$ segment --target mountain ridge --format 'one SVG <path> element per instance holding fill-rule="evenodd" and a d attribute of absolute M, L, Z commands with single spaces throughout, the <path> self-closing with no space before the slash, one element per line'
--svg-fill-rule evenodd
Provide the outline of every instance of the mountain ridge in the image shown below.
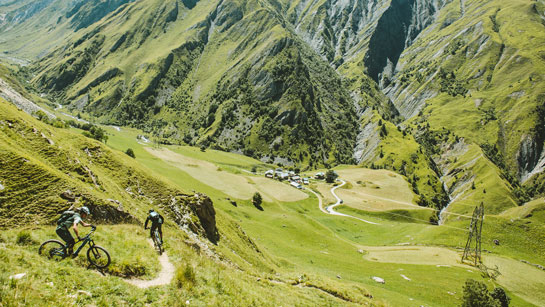
<path fill-rule="evenodd" d="M 423 1 L 361 1 L 338 2 L 232 1 L 158 2 L 150 0 L 138 3 L 126 3 L 108 16 L 77 32 L 75 39 L 32 66 L 36 74 L 33 83 L 50 92 L 50 97 L 78 112 L 86 112 L 106 123 L 135 126 L 153 134 L 162 142 L 191 144 L 243 153 L 267 162 L 314 167 L 348 163 L 387 168 L 407 174 L 407 168 L 420 170 L 414 176 L 414 190 L 421 194 L 423 205 L 446 206 L 450 188 L 444 179 L 448 177 L 436 165 L 457 141 L 447 144 L 429 137 L 445 136 L 444 129 L 451 131 L 451 140 L 462 138 L 481 147 L 484 157 L 498 166 L 499 181 L 510 181 L 503 193 L 510 206 L 545 192 L 539 182 L 543 161 L 542 124 L 535 120 L 533 128 L 517 119 L 516 125 L 527 132 L 519 133 L 517 128 L 493 127 L 496 122 L 509 122 L 509 102 L 499 111 L 483 103 L 483 98 L 474 98 L 477 109 L 468 124 L 474 132 L 443 118 L 447 112 L 457 112 L 447 100 L 464 101 L 461 113 L 469 110 L 468 96 L 486 96 L 490 89 L 476 84 L 497 80 L 484 68 L 470 74 L 454 72 L 466 67 L 461 50 L 469 50 L 464 37 L 470 33 L 484 33 L 471 43 L 481 52 L 478 56 L 497 66 L 493 55 L 505 47 L 498 59 L 517 50 L 515 45 L 494 42 L 506 25 L 495 1 Z M 524 11 L 539 17 L 539 2 L 520 0 L 505 10 Z M 521 99 L 539 108 L 539 93 L 513 90 L 511 100 Z M 385 27 L 399 32 L 399 39 L 384 39 Z M 480 125 L 486 127 L 481 138 L 475 133 Z M 408 152 L 403 152 L 394 143 L 403 144 Z M 478 173 L 465 177 L 480 181 Z M 480 21 L 466 21 L 479 15 Z M 498 79 L 498 87 L 508 86 Z M 491 43 L 488 49 L 477 48 Z M 392 17 L 405 12 L 402 18 Z"/>

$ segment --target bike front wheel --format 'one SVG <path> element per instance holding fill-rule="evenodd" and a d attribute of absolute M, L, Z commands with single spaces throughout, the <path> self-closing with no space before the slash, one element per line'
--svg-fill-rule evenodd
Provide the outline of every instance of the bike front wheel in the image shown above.
<path fill-rule="evenodd" d="M 90 263 L 96 267 L 100 269 L 103 269 L 107 267 L 111 263 L 111 259 L 109 254 L 104 248 L 95 245 L 95 246 L 90 247 L 87 252 L 87 257 Z"/>
<path fill-rule="evenodd" d="M 48 240 L 41 244 L 39 248 L 39 255 L 58 261 L 63 260 L 66 256 L 66 246 L 61 242 L 57 240 Z"/>

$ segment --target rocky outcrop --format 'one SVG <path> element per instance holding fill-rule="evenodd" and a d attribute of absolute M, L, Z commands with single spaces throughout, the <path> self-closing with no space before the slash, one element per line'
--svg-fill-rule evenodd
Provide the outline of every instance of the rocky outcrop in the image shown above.
<path fill-rule="evenodd" d="M 369 76 L 384 87 L 389 84 L 389 78 L 394 74 L 397 63 L 404 49 L 411 45 L 421 31 L 435 21 L 436 13 L 447 3 L 452 0 L 392 0 L 389 8 L 382 14 L 372 35 L 369 42 L 369 51 L 366 53 L 364 61 L 368 71 Z"/>
<path fill-rule="evenodd" d="M 308 1 L 301 1 L 294 7 L 294 11 L 291 17 L 291 21 L 296 27 L 297 33 L 315 50 L 329 62 L 337 66 L 341 64 L 359 52 L 367 48 L 366 43 L 372 33 L 377 21 L 385 10 L 387 1 L 381 0 L 361 0 L 339 1 L 329 0 L 324 2 Z"/>
<path fill-rule="evenodd" d="M 354 151 L 354 158 L 358 164 L 372 161 L 376 156 L 376 150 L 380 144 L 381 139 L 379 133 L 379 128 L 377 123 L 372 121 L 373 113 L 371 109 L 367 109 L 364 113 L 362 117 L 362 126 L 356 140 L 356 145 Z"/>
<path fill-rule="evenodd" d="M 20 7 L 15 10 L 9 12 L 0 19 L 0 31 L 8 31 L 13 27 L 19 24 L 23 23 L 41 11 L 45 10 L 54 0 L 39 0 L 37 1 L 33 1 Z"/>
<path fill-rule="evenodd" d="M 216 243 L 219 239 L 219 235 L 218 231 L 216 227 L 215 212 L 212 201 L 209 197 L 203 194 L 197 194 L 190 200 L 189 205 L 193 211 L 199 219 L 201 224 L 205 231 L 206 235 L 211 242 Z"/>
<path fill-rule="evenodd" d="M 519 174 L 521 182 L 525 182 L 534 175 L 545 171 L 545 159 L 544 140 L 537 137 L 526 135 L 521 141 L 520 147 L 516 157 L 518 164 L 519 170 Z"/>
<path fill-rule="evenodd" d="M 217 243 L 220 238 L 218 230 L 216 226 L 215 213 L 212 200 L 204 194 L 197 193 L 192 195 L 179 194 L 170 198 L 166 206 L 171 214 L 172 219 L 181 227 L 184 229 L 189 230 L 193 233 L 202 235 L 206 237 L 213 243 Z"/>
<path fill-rule="evenodd" d="M 0 96 L 6 100 L 12 103 L 19 108 L 30 114 L 34 114 L 37 112 L 43 112 L 51 119 L 55 119 L 56 116 L 39 106 L 34 103 L 23 96 L 9 85 L 9 84 L 0 78 Z"/>
<path fill-rule="evenodd" d="M 88 1 L 81 1 L 74 6 L 65 16 L 67 18 L 71 18 L 71 26 L 76 32 L 80 29 L 85 28 L 98 21 L 110 13 L 116 10 L 121 6 L 135 0 L 90 0 Z"/>

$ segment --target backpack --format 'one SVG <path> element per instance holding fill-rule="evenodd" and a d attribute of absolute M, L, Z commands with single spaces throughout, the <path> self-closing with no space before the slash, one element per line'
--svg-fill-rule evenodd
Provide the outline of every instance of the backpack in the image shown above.
<path fill-rule="evenodd" d="M 163 220 L 161 215 L 158 213 L 154 211 L 150 213 L 150 218 L 153 223 L 163 224 Z"/>
<path fill-rule="evenodd" d="M 62 213 L 60 218 L 57 221 L 57 225 L 59 226 L 63 225 L 66 221 L 75 215 L 75 212 L 73 211 L 69 211 L 67 210 Z"/>

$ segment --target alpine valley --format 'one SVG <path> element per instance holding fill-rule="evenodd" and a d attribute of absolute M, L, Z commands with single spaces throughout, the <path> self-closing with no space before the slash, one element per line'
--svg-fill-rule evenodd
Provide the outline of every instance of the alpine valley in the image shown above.
<path fill-rule="evenodd" d="M 545 306 L 545 0 L 0 0 L 0 268 L 0 306 L 42 305 L 231 306 L 508 306 Z M 102 274 L 91 274 L 84 255 L 58 262 L 37 255 L 39 244 L 55 234 L 53 224 L 65 209 L 84 205 L 91 209 L 91 222 L 98 224 L 96 240 L 112 254 L 112 264 Z M 159 259 L 148 243 L 142 226 L 151 207 L 158 209 L 165 218 L 166 253 Z M 290 175 L 291 184 L 263 176 L 279 167 L 308 179 Z M 460 261 L 474 240 L 470 252 L 483 251 L 479 264 Z M 482 203 L 484 220 L 473 213 Z M 327 180 L 313 178 L 317 172 L 326 173 Z M 143 281 L 157 281 L 156 286 L 142 286 Z M 282 179 L 280 170 L 268 174 Z"/>

